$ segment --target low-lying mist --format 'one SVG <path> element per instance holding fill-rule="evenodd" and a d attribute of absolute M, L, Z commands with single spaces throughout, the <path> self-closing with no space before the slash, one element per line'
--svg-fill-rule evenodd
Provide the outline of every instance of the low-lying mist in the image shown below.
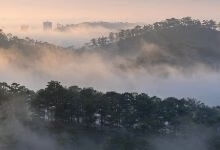
<path fill-rule="evenodd" d="M 63 49 L 49 49 L 45 48 L 35 49 L 20 49 L 16 48 L 4 49 L 0 49 L 0 66 L 1 80 L 7 82 L 18 82 L 28 87 L 36 90 L 44 86 L 45 83 L 51 80 L 56 80 L 60 81 L 66 85 L 78 85 L 82 87 L 94 87 L 99 90 L 104 91 L 115 90 L 121 92 L 129 91 L 144 92 L 148 93 L 151 95 L 158 95 L 164 97 L 172 96 L 183 97 L 193 97 L 198 98 L 212 105 L 218 104 L 218 85 L 220 81 L 218 70 L 214 70 L 208 65 L 199 61 L 194 63 L 194 65 L 188 64 L 185 68 L 180 64 L 175 65 L 171 63 L 160 63 L 159 57 L 165 60 L 166 56 L 161 56 L 162 54 L 151 45 L 146 46 L 145 44 L 144 53 L 137 54 L 137 57 L 130 58 L 127 56 L 116 55 L 107 53 L 101 50 L 87 51 L 75 51 Z M 143 65 L 138 65 L 136 59 L 141 56 L 146 56 L 148 62 Z"/>
<path fill-rule="evenodd" d="M 54 22 L 53 23 L 53 29 L 50 31 L 45 31 L 43 30 L 43 26 L 42 24 L 36 23 L 32 25 L 25 24 L 26 28 L 27 29 L 21 30 L 22 24 L 19 25 L 14 23 L 6 24 L 2 25 L 2 27 L 0 23 L 0 28 L 1 28 L 7 33 L 12 33 L 17 36 L 21 38 L 25 38 L 28 37 L 36 40 L 41 41 L 52 43 L 60 46 L 67 47 L 72 46 L 79 47 L 83 46 L 86 42 L 88 42 L 93 38 L 97 38 L 102 36 L 106 36 L 111 32 L 117 32 L 121 30 L 122 29 L 128 29 L 135 26 L 135 24 L 123 23 L 100 22 L 88 22 L 76 24 L 65 25 L 61 25 L 62 27 L 63 28 L 59 29 Z"/>
<path fill-rule="evenodd" d="M 33 114 L 26 98 L 17 96 L 19 97 L 15 97 L 0 105 L 0 117 L 1 121 L 0 128 L 0 149 L 3 150 L 61 150 L 68 150 L 75 149 L 79 150 L 99 149 L 101 150 L 101 148 L 104 143 L 96 145 L 95 140 L 89 138 L 82 135 L 78 137 L 79 138 L 74 140 L 74 136 L 66 133 L 66 132 L 57 133 L 55 132 L 51 132 L 47 124 L 39 121 L 34 120 Z"/>
<path fill-rule="evenodd" d="M 91 40 L 90 42 L 79 48 L 64 48 L 42 42 L 38 42 L 28 39 L 24 40 L 12 37 L 8 37 L 2 38 L 0 53 L 0 66 L 1 80 L 8 82 L 18 82 L 28 87 L 36 90 L 43 87 L 45 83 L 51 80 L 57 80 L 66 85 L 78 85 L 82 87 L 93 87 L 102 91 L 108 91 L 115 90 L 119 92 L 131 91 L 148 93 L 151 95 L 157 95 L 163 97 L 173 96 L 178 97 L 190 97 L 197 98 L 211 105 L 219 104 L 220 92 L 218 86 L 220 82 L 219 72 L 220 70 L 220 57 L 219 46 L 220 37 L 217 25 L 213 20 L 207 21 L 208 20 L 200 21 L 188 17 L 180 19 L 171 18 L 151 25 L 147 25 L 143 27 L 139 26 L 129 30 L 122 30 L 117 33 L 109 34 L 106 38 L 104 35 L 116 28 L 109 28 L 98 25 L 104 23 L 87 23 L 79 25 L 65 26 L 61 26 L 62 31 L 42 32 L 35 31 L 35 35 L 49 36 L 49 41 L 56 39 L 65 41 L 72 40 L 70 37 L 75 36 L 79 41 L 81 37 L 91 38 L 90 37 L 102 36 L 100 38 Z M 75 42 L 80 45 L 77 39 Z M 60 42 L 55 42 L 57 46 Z M 39 39 L 45 39 L 40 36 Z"/>
<path fill-rule="evenodd" d="M 1 111 L 0 119 L 1 117 L 0 132 L 0 149 L 3 150 L 27 150 L 31 148 L 31 149 L 36 150 L 43 149 L 41 150 L 51 149 L 55 149 L 57 146 L 55 140 L 50 136 L 46 134 L 42 134 L 33 131 L 27 124 L 27 123 L 31 121 L 31 113 L 26 103 L 24 98 L 20 97 L 15 97 L 17 98 L 14 98 L 9 102 L 1 104 Z"/>
<path fill-rule="evenodd" d="M 116 30 L 111 30 L 100 27 L 95 28 L 92 29 L 88 27 L 87 29 L 86 27 L 84 28 L 77 29 L 70 31 L 66 32 L 50 31 L 43 31 L 43 29 L 39 28 L 34 29 L 27 31 L 20 31 L 20 29 L 16 30 L 4 30 L 8 33 L 15 33 L 13 34 L 23 38 L 28 37 L 35 39 L 39 41 L 43 41 L 66 47 L 75 45 L 74 46 L 78 47 L 82 46 L 85 42 L 88 42 L 91 38 L 96 37 L 107 35 L 109 33 L 113 31 L 113 32 Z"/>
<path fill-rule="evenodd" d="M 169 117 L 179 122 L 175 126 L 175 122 L 166 122 L 166 125 L 157 130 L 160 134 L 153 133 L 152 135 L 143 129 L 141 131 L 137 129 L 130 130 L 124 126 L 118 127 L 106 127 L 97 125 L 95 128 L 85 128 L 81 123 L 81 128 L 75 124 L 61 123 L 65 119 L 63 114 L 63 119 L 54 121 L 55 120 L 45 119 L 52 116 L 43 109 L 44 113 L 43 115 L 41 111 L 37 111 L 33 108 L 38 108 L 37 105 L 44 105 L 42 102 L 38 103 L 34 106 L 32 102 L 41 99 L 35 99 L 38 93 L 33 93 L 30 91 L 23 90 L 19 91 L 12 88 L 8 91 L 1 87 L 0 120 L 1 120 L 0 127 L 0 149 L 4 150 L 70 150 L 120 150 L 127 149 L 131 150 L 135 149 L 164 150 L 192 150 L 197 149 L 206 150 L 215 149 L 219 139 L 219 131 L 215 132 L 217 127 L 214 122 L 209 126 L 205 126 L 205 123 L 199 124 L 194 118 L 187 117 L 187 114 L 199 117 L 204 117 L 203 114 L 197 112 L 199 104 L 192 110 L 194 115 L 187 112 L 184 117 L 182 118 L 178 114 L 178 119 L 173 116 Z M 144 122 L 144 118 L 142 121 L 147 125 L 149 123 L 150 130 L 157 126 L 150 126 L 155 123 Z M 217 118 L 219 110 L 217 107 L 215 113 L 215 118 Z M 214 108 L 205 108 L 203 105 L 202 109 L 205 110 L 216 109 Z M 171 101 L 165 100 L 168 104 L 175 103 Z M 164 112 L 163 116 L 165 117 L 170 112 Z M 51 98 L 54 93 L 57 94 L 57 91 L 52 91 L 48 90 L 53 93 L 50 98 Z M 167 104 L 165 103 L 160 105 L 161 109 Z M 171 107 L 171 112 L 175 111 L 175 107 Z M 149 103 L 141 103 L 146 106 L 151 104 Z M 156 108 L 152 104 L 154 114 Z M 3 95 L 7 99 L 1 99 Z M 187 108 L 187 103 L 185 103 L 185 108 Z M 169 109 L 170 105 L 165 106 Z M 63 111 L 61 112 L 65 114 L 67 112 Z M 193 108 L 189 104 L 188 107 Z M 155 119 L 159 119 L 156 116 Z M 141 102 L 140 99 L 137 101 Z M 3 93 L 4 90 L 5 96 Z M 176 101 L 180 102 L 181 100 Z"/>

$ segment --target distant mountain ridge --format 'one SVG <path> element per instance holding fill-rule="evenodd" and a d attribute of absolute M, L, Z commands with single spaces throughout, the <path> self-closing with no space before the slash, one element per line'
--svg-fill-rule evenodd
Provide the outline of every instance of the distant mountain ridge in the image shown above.
<path fill-rule="evenodd" d="M 88 28 L 89 27 L 91 28 L 100 27 L 108 29 L 116 30 L 132 28 L 137 25 L 136 23 L 120 22 L 81 22 L 83 23 L 73 24 L 68 24 L 66 25 L 58 24 L 56 30 L 62 32 L 72 30 L 76 29 L 74 28 L 86 27 Z"/>
<path fill-rule="evenodd" d="M 106 37 L 101 37 L 96 39 L 92 39 L 89 46 L 96 50 L 99 49 L 108 53 L 115 53 L 117 58 L 119 56 L 126 58 L 126 62 L 121 64 L 122 68 L 132 69 L 130 68 L 144 68 L 148 70 L 154 68 L 160 67 L 165 68 L 171 68 L 179 70 L 188 70 L 195 69 L 194 67 L 202 66 L 207 67 L 212 70 L 219 71 L 220 69 L 220 24 L 212 20 L 204 20 L 202 21 L 194 19 L 190 17 L 184 17 L 186 18 L 178 19 L 172 18 L 167 20 L 143 26 L 137 26 L 132 29 L 122 30 L 116 33 L 111 33 Z"/>
<path fill-rule="evenodd" d="M 90 53 L 95 52 L 102 57 L 110 59 L 120 68 L 123 70 L 127 70 L 141 68 L 151 72 L 156 70 L 162 70 L 163 74 L 167 74 L 172 70 L 177 70 L 185 73 L 194 71 L 201 67 L 214 71 L 220 71 L 220 24 L 219 24 L 212 20 L 206 20 L 200 21 L 186 16 L 185 18 L 179 19 L 172 18 L 167 20 L 144 26 L 139 26 L 129 29 L 122 29 L 118 32 L 111 32 L 108 37 L 103 36 L 96 39 L 93 39 L 83 47 L 75 50 L 73 46 L 66 49 L 77 51 L 81 53 L 86 52 Z M 0 47 L 7 48 L 15 47 L 24 51 L 24 49 L 28 53 L 32 53 L 30 49 L 35 50 L 45 48 L 56 50 L 62 50 L 66 48 L 60 47 L 44 42 L 35 41 L 29 38 L 23 39 L 10 35 L 6 35 L 2 32 L 0 32 Z M 84 23 L 80 25 L 101 26 L 116 28 L 116 24 L 111 24 L 104 22 L 99 22 L 95 23 Z M 118 63 L 117 56 L 124 60 Z M 122 27 L 125 23 L 118 23 Z M 78 25 L 70 25 L 73 26 L 80 26 Z"/>

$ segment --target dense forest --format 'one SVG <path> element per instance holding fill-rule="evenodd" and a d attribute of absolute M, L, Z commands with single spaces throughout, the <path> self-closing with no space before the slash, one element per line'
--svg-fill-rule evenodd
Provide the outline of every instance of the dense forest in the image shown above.
<path fill-rule="evenodd" d="M 157 137 L 166 138 L 171 137 L 176 139 L 181 138 L 197 138 L 198 142 L 205 142 L 209 150 L 216 150 L 220 148 L 219 146 L 220 135 L 219 131 L 220 125 L 220 109 L 218 106 L 214 107 L 210 107 L 194 99 L 179 99 L 172 97 L 164 99 L 156 97 L 151 97 L 144 93 L 127 93 L 107 92 L 105 93 L 97 91 L 92 88 L 80 88 L 77 86 L 64 87 L 58 81 L 52 81 L 47 84 L 47 87 L 36 92 L 30 90 L 16 83 L 9 85 L 6 83 L 1 83 L 0 88 L 0 96 L 1 108 L 11 101 L 18 101 L 23 98 L 25 104 L 31 113 L 29 119 L 24 119 L 22 113 L 15 112 L 14 116 L 27 127 L 40 132 L 40 128 L 44 128 L 50 131 L 50 134 L 60 134 L 67 131 L 69 139 L 63 138 L 61 143 L 67 143 L 76 144 L 80 137 L 86 136 L 97 143 L 94 145 L 103 145 L 98 148 L 98 146 L 94 149 L 99 149 L 138 150 L 136 149 L 144 150 L 159 149 L 149 140 Z M 10 116 L 1 116 L 2 124 Z M 8 145 L 10 147 L 11 142 L 17 143 L 9 138 Z M 205 141 L 198 136 L 206 136 Z M 18 104 L 10 107 L 20 107 Z M 23 149 L 29 149 L 24 146 Z M 83 149 L 89 149 L 88 147 Z"/>
<path fill-rule="evenodd" d="M 162 69 L 168 67 L 174 68 L 176 70 L 184 72 L 184 73 L 189 71 L 186 69 L 193 70 L 197 70 L 194 68 L 199 68 L 198 63 L 214 71 L 219 70 L 219 59 L 220 53 L 219 49 L 220 45 L 220 24 L 212 20 L 204 20 L 202 21 L 193 19 L 189 17 L 184 17 L 186 18 L 178 19 L 172 18 L 167 20 L 143 26 L 137 26 L 133 29 L 123 30 L 117 33 L 110 33 L 108 37 L 101 37 L 97 39 L 93 39 L 87 45 L 93 49 L 110 54 L 110 56 L 116 57 L 120 56 L 126 59 L 126 63 L 119 64 L 119 68 L 123 70 L 127 70 L 131 69 L 142 68 L 146 69 L 148 72 L 152 72 L 152 66 L 155 68 L 162 65 Z"/>
<path fill-rule="evenodd" d="M 199 20 L 193 19 L 190 17 L 186 17 L 181 19 L 171 18 L 164 21 L 153 23 L 155 24 L 150 24 L 142 26 L 136 26 L 135 28 L 131 29 L 124 30 L 124 29 L 117 33 L 110 33 L 108 37 L 101 37 L 97 39 L 92 39 L 90 44 L 93 46 L 104 47 L 106 47 L 114 43 L 118 43 L 119 47 L 123 45 L 123 43 L 127 42 L 128 41 L 142 39 L 145 41 L 158 43 L 162 44 L 166 44 L 163 42 L 172 42 L 174 41 L 179 42 L 179 40 L 184 40 L 181 42 L 186 42 L 186 40 L 188 40 L 188 42 L 192 39 L 196 40 L 199 36 L 206 34 L 211 36 L 211 34 L 217 34 L 216 30 L 220 29 L 220 23 L 218 23 L 213 20 L 205 20 L 201 21 Z M 192 35 L 194 34 L 198 34 L 200 35 L 195 35 L 192 37 L 187 37 L 191 39 L 186 39 L 184 38 L 187 36 Z M 204 37 L 200 37 L 202 41 Z M 179 37 L 179 39 L 173 39 L 176 38 Z M 194 42 L 196 41 L 192 41 L 190 42 Z M 211 38 L 215 38 L 215 35 L 214 37 Z M 133 43 L 129 44 L 132 45 Z M 129 47 L 128 45 L 127 48 Z"/>

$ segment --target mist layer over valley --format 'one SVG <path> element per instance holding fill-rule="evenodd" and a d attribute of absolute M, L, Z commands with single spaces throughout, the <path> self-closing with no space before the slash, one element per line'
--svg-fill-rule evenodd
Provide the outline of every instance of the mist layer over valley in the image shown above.
<path fill-rule="evenodd" d="M 218 87 L 220 80 L 219 74 L 220 40 L 220 36 L 217 24 L 213 21 L 204 21 L 194 20 L 188 17 L 179 20 L 173 18 L 162 22 L 158 22 L 152 25 L 138 26 L 129 30 L 123 30 L 109 34 L 109 36 L 102 36 L 99 38 L 94 38 L 88 43 L 80 48 L 66 48 L 43 42 L 35 41 L 29 38 L 21 39 L 10 35 L 6 36 L 2 31 L 1 35 L 0 64 L 1 80 L 8 82 L 18 82 L 31 88 L 36 90 L 44 86 L 47 81 L 52 80 L 56 80 L 60 81 L 66 85 L 78 85 L 84 87 L 94 87 L 102 91 L 113 90 L 120 92 L 130 91 L 143 92 L 164 97 L 173 96 L 180 97 L 192 97 L 197 98 L 211 105 L 216 105 L 220 96 Z M 63 26 L 59 32 L 67 32 L 73 27 Z M 61 38 L 58 33 L 55 37 Z"/>
<path fill-rule="evenodd" d="M 21 38 L 25 38 L 27 37 L 40 41 L 48 42 L 57 45 L 65 47 L 75 46 L 77 48 L 82 46 L 91 39 L 95 37 L 96 38 L 103 36 L 107 36 L 110 32 L 118 32 L 122 29 L 129 29 L 134 27 L 138 24 L 134 23 L 110 22 L 86 22 L 71 24 L 73 23 L 65 24 L 55 23 L 58 21 L 51 21 L 52 25 L 51 29 L 47 31 L 44 30 L 43 26 L 43 22 L 45 22 L 46 21 L 39 20 L 37 21 L 32 22 L 32 24 L 28 24 L 15 22 L 4 21 L 0 23 L 0 28 L 2 28 L 3 29 L 5 33 L 13 33 L 14 36 L 17 36 Z"/>
<path fill-rule="evenodd" d="M 220 150 L 220 12 L 220 0 L 68 0 L 3 0 L 0 4 L 0 116 L 0 150 Z"/>

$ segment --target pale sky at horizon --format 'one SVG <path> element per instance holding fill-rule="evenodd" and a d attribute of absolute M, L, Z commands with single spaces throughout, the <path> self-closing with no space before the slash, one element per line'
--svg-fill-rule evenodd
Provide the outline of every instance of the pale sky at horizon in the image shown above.
<path fill-rule="evenodd" d="M 187 16 L 200 19 L 214 19 L 220 22 L 220 0 L 154 0 L 79 0 L 14 0 L 1 0 L 0 11 L 0 19 L 3 21 L 20 22 L 24 21 L 43 20 L 47 19 L 52 20 L 57 20 L 74 21 L 78 22 L 83 21 L 107 21 L 140 22 L 151 22 L 173 17 L 180 18 Z"/>

